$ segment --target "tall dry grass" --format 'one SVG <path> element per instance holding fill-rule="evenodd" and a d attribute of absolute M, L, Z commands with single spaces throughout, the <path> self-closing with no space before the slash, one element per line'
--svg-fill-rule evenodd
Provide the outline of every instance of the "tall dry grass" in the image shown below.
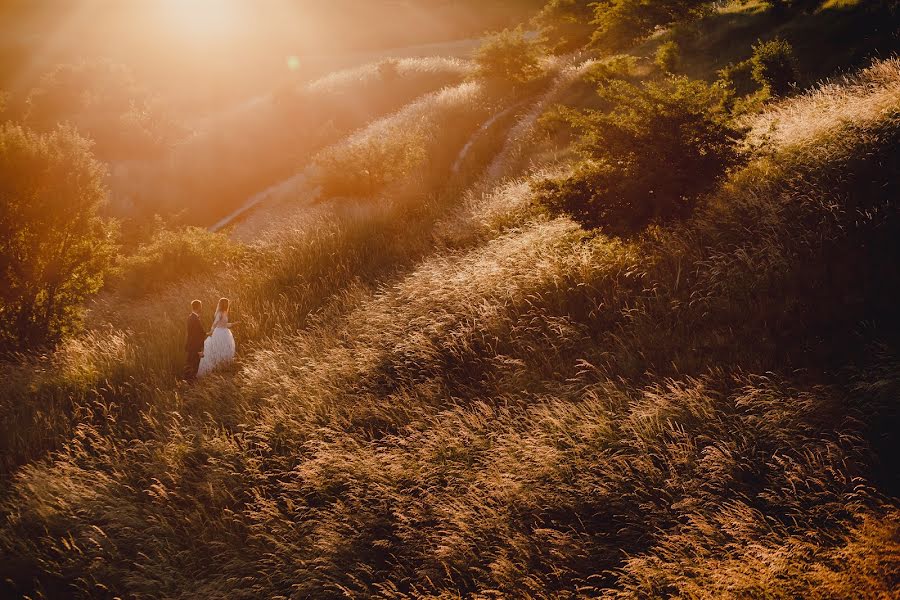
<path fill-rule="evenodd" d="M 395 195 L 392 201 L 341 203 L 269 238 L 250 269 L 180 284 L 119 318 L 142 328 L 123 343 L 129 372 L 146 399 L 129 414 L 120 407 L 135 397 L 117 392 L 97 399 L 95 416 L 79 422 L 55 454 L 18 468 L 3 495 L 0 546 L 10 559 L 1 574 L 20 590 L 49 595 L 159 597 L 439 598 L 736 597 L 890 597 L 897 583 L 896 398 L 900 390 L 891 305 L 898 234 L 896 205 L 900 96 L 874 119 L 837 125 L 799 143 L 779 145 L 735 174 L 684 224 L 625 241 L 583 232 L 566 219 L 548 219 L 531 206 L 527 181 L 513 180 L 488 193 L 477 186 L 470 196 Z M 206 293 L 231 288 L 247 323 L 239 365 L 192 388 L 156 385 L 178 323 L 160 326 L 153 318 L 179 308 L 192 285 Z M 121 358 L 122 345 L 72 350 L 98 356 L 96 368 L 78 371 L 89 389 Z M 831 93 L 832 110 L 853 113 L 856 96 Z M 900 75 L 882 66 L 886 84 Z M 87 391 L 71 397 L 85 407 Z"/>

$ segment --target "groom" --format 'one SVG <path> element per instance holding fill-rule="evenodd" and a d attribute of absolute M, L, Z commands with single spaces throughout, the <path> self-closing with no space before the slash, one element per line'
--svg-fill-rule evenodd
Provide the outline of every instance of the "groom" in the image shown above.
<path fill-rule="evenodd" d="M 185 347 L 187 357 L 185 371 L 185 376 L 188 381 L 192 381 L 196 378 L 201 357 L 203 353 L 205 339 L 206 339 L 205 327 L 201 324 L 200 313 L 203 304 L 198 300 L 194 300 L 191 304 L 192 311 L 187 320 L 187 333 Z"/>

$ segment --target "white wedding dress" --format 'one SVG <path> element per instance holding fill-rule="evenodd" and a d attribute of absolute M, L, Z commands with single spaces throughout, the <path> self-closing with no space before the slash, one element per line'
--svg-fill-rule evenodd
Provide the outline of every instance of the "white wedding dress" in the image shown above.
<path fill-rule="evenodd" d="M 211 335 L 206 338 L 197 376 L 202 377 L 223 366 L 229 364 L 233 361 L 236 347 L 233 335 L 229 327 L 227 314 L 216 312 L 211 331 Z"/>

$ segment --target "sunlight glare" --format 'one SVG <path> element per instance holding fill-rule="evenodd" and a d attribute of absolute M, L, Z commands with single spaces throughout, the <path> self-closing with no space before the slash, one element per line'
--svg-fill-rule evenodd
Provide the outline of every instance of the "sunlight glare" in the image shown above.
<path fill-rule="evenodd" d="M 221 41 L 236 33 L 242 24 L 242 13 L 247 4 L 234 0 L 161 0 L 159 7 L 166 24 L 175 33 L 188 39 L 203 43 L 208 43 Z"/>

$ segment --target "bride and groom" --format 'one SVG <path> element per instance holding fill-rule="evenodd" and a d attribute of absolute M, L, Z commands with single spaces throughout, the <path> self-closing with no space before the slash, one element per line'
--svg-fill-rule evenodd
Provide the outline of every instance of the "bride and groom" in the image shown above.
<path fill-rule="evenodd" d="M 185 375 L 188 380 L 193 380 L 199 377 L 203 377 L 219 367 L 231 363 L 235 354 L 235 341 L 230 328 L 234 323 L 229 323 L 229 299 L 221 298 L 218 303 L 213 322 L 208 333 L 203 325 L 200 316 L 202 305 L 201 300 L 194 300 L 191 304 L 192 311 L 187 320 L 187 336 L 185 346 L 187 357 Z"/>

